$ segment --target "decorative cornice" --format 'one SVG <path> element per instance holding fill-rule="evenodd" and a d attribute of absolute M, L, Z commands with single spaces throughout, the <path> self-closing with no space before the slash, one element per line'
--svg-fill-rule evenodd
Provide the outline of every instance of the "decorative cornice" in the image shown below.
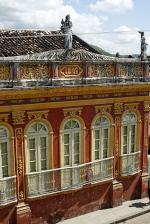
<path fill-rule="evenodd" d="M 103 113 L 101 114 L 108 112 L 106 113 L 110 113 L 112 109 L 112 105 L 104 105 L 102 106 L 95 106 L 95 109 L 96 113 Z"/>
<path fill-rule="evenodd" d="M 41 120 L 42 118 L 47 119 L 49 111 L 50 110 L 45 110 L 43 111 L 31 111 L 27 112 L 28 118 L 30 120 L 34 119 Z"/>
<path fill-rule="evenodd" d="M 82 109 L 82 107 L 78 107 L 80 108 L 71 108 L 63 109 L 64 114 L 65 118 L 67 116 L 72 116 L 81 115 Z"/>
<path fill-rule="evenodd" d="M 132 103 L 130 104 L 125 104 L 124 106 L 125 110 L 138 110 L 139 106 L 139 103 Z"/>
<path fill-rule="evenodd" d="M 25 112 L 23 111 L 14 111 L 13 113 L 12 111 L 12 116 L 13 124 L 16 125 L 20 124 L 24 124 Z"/>
<path fill-rule="evenodd" d="M 7 122 L 8 120 L 8 118 L 10 114 L 6 113 L 8 114 L 0 114 L 0 122 Z"/>
<path fill-rule="evenodd" d="M 123 104 L 121 103 L 115 103 L 114 106 L 114 114 L 122 114 L 123 110 Z"/>

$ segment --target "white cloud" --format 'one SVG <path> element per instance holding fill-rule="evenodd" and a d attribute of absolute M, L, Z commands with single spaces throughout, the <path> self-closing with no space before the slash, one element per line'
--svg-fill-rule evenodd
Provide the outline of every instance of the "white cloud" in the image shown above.
<path fill-rule="evenodd" d="M 132 9 L 134 4 L 133 1 L 134 0 L 98 0 L 94 3 L 91 3 L 90 5 L 90 9 L 93 11 L 101 11 L 109 13 L 123 13 L 124 11 Z"/>

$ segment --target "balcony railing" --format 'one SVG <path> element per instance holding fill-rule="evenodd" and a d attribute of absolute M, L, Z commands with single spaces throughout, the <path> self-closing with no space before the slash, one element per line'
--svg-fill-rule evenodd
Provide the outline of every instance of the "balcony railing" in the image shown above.
<path fill-rule="evenodd" d="M 123 176 L 131 175 L 140 171 L 140 152 L 136 152 L 134 153 L 123 155 L 121 155 L 121 161 L 120 174 Z"/>
<path fill-rule="evenodd" d="M 0 179 L 0 205 L 6 204 L 10 202 L 16 201 L 16 177 L 14 176 L 10 177 L 7 177 Z"/>
<path fill-rule="evenodd" d="M 71 167 L 67 167 L 50 170 L 26 174 L 27 180 L 28 189 L 27 190 L 27 196 L 30 197 L 36 196 L 40 194 L 43 194 L 67 190 L 80 187 L 85 184 L 91 183 L 97 181 L 102 181 L 106 179 L 112 179 L 113 177 L 113 157 L 105 159 L 96 161 L 83 164 Z"/>

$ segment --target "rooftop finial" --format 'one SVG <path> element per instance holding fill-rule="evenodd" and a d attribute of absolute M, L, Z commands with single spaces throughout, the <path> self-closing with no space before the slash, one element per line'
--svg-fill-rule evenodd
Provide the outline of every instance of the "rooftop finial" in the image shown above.
<path fill-rule="evenodd" d="M 141 56 L 141 61 L 142 61 L 146 60 L 147 56 L 146 52 L 147 50 L 147 45 L 148 45 L 145 40 L 144 32 L 143 31 L 139 31 L 139 32 L 141 35 L 141 53 L 140 58 Z"/>
<path fill-rule="evenodd" d="M 65 20 L 65 22 L 62 18 L 61 25 L 62 23 L 61 27 L 61 31 L 65 34 L 65 47 L 64 45 L 65 49 L 69 50 L 67 49 L 72 49 L 72 30 L 71 32 L 72 22 L 70 20 L 70 15 L 66 15 Z"/>

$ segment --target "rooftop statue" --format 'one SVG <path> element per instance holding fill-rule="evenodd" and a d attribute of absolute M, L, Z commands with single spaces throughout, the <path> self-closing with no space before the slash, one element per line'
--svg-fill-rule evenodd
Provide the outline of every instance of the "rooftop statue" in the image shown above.
<path fill-rule="evenodd" d="M 147 45 L 148 45 L 145 40 L 144 34 L 145 33 L 141 31 L 139 32 L 141 35 L 141 56 L 140 54 L 142 62 L 144 60 L 146 60 L 147 56 L 146 52 L 147 50 Z"/>
<path fill-rule="evenodd" d="M 72 49 L 72 30 L 71 32 L 72 22 L 70 20 L 70 15 L 66 15 L 65 22 L 62 18 L 61 25 L 62 23 L 61 27 L 61 31 L 65 34 L 65 47 L 64 45 L 65 49 L 69 50 L 67 49 Z"/>

